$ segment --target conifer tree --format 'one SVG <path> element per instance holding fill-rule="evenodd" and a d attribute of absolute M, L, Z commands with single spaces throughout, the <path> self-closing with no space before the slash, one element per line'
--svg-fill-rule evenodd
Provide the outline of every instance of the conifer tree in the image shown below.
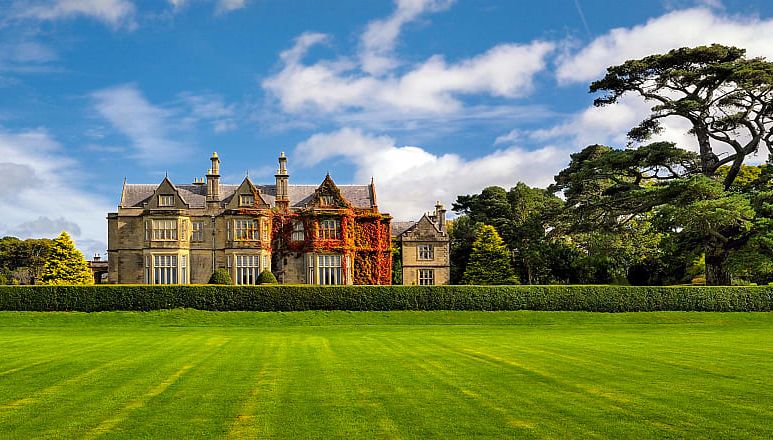
<path fill-rule="evenodd" d="M 68 234 L 63 231 L 57 238 L 53 240 L 48 258 L 44 266 L 41 278 L 41 284 L 48 284 L 59 285 L 66 284 L 94 284 L 93 275 L 82 253 L 75 247 L 74 243 Z"/>
<path fill-rule="evenodd" d="M 472 251 L 462 280 L 464 284 L 491 285 L 517 284 L 518 280 L 510 263 L 510 257 L 508 249 L 494 227 L 490 225 L 482 225 L 478 230 L 472 246 Z"/>

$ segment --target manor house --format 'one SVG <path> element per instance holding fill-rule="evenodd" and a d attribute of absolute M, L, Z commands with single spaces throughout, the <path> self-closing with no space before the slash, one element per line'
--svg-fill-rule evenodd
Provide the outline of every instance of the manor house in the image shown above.
<path fill-rule="evenodd" d="M 255 284 L 260 272 L 266 270 L 273 272 L 280 283 L 305 284 L 390 284 L 392 265 L 390 227 L 390 215 L 379 212 L 374 182 L 364 185 L 336 185 L 328 174 L 320 185 L 291 185 L 284 152 L 280 157 L 274 185 L 256 185 L 247 176 L 239 185 L 220 183 L 220 159 L 214 152 L 206 179 L 194 179 L 192 184 L 176 185 L 167 176 L 158 184 L 124 184 L 117 212 L 108 214 L 108 278 L 111 283 L 206 284 L 214 270 L 226 268 L 236 284 Z"/>

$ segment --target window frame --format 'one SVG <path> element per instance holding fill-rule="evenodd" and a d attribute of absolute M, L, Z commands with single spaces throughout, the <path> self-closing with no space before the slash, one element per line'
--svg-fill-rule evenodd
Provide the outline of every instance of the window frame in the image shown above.
<path fill-rule="evenodd" d="M 318 254 L 316 259 L 317 267 L 316 274 L 317 284 L 322 285 L 344 285 L 343 268 L 343 255 L 339 254 Z"/>
<path fill-rule="evenodd" d="M 175 203 L 175 199 L 174 195 L 171 195 L 161 194 L 159 195 L 158 196 L 158 206 L 161 207 L 174 207 Z"/>
<path fill-rule="evenodd" d="M 237 254 L 233 256 L 234 260 L 234 282 L 238 285 L 256 285 L 261 269 L 261 255 L 243 255 Z"/>
<path fill-rule="evenodd" d="M 240 194 L 238 200 L 240 208 L 241 207 L 250 207 L 254 205 L 255 203 L 255 198 L 253 194 Z M 249 203 L 245 203 L 248 199 Z"/>
<path fill-rule="evenodd" d="M 260 237 L 260 222 L 256 219 L 234 219 L 233 228 L 234 228 L 233 241 L 259 241 Z M 240 223 L 244 222 L 244 227 L 240 228 Z"/>
<path fill-rule="evenodd" d="M 152 241 L 164 241 L 166 242 L 178 240 L 178 232 L 179 223 L 177 219 L 151 219 L 151 237 Z"/>
<path fill-rule="evenodd" d="M 428 268 L 422 268 L 417 270 L 417 284 L 422 285 L 435 285 L 434 269 Z"/>
<path fill-rule="evenodd" d="M 430 244 L 421 244 L 417 246 L 417 259 L 423 261 L 430 261 L 434 260 L 434 245 Z"/>
<path fill-rule="evenodd" d="M 341 240 L 341 223 L 340 219 L 335 219 L 331 218 L 329 219 L 323 219 L 319 220 L 319 234 L 318 238 L 323 239 L 330 239 Z M 328 226 L 328 225 L 332 224 L 332 227 Z"/>
<path fill-rule="evenodd" d="M 335 201 L 334 196 L 330 195 L 321 195 L 320 198 L 320 205 L 323 206 L 333 206 L 335 205 Z"/>
<path fill-rule="evenodd" d="M 291 237 L 291 241 L 305 241 L 305 226 L 303 220 L 296 220 L 293 224 L 292 228 Z"/>
<path fill-rule="evenodd" d="M 152 254 L 152 284 L 162 285 L 175 284 L 180 284 L 180 256 L 177 254 L 157 254 Z"/>
<path fill-rule="evenodd" d="M 204 221 L 199 220 L 191 221 L 192 225 L 191 230 L 192 230 L 191 241 L 194 242 L 204 242 Z"/>

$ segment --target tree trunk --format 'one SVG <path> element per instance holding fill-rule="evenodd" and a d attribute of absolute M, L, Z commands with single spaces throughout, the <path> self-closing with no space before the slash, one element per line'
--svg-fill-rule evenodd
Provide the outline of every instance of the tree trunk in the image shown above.
<path fill-rule="evenodd" d="M 715 254 L 711 255 L 707 253 L 705 257 L 706 273 L 706 285 L 715 286 L 723 286 L 731 284 L 731 276 L 725 266 L 725 262 L 727 255 L 726 253 Z"/>

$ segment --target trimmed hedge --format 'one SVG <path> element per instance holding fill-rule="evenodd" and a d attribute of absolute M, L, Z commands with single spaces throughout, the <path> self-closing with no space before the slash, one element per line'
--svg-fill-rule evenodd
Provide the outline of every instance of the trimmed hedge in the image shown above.
<path fill-rule="evenodd" d="M 539 286 L 300 286 L 296 285 L 220 286 L 195 285 L 187 286 L 108 285 L 88 286 L 0 286 L 0 310 L 19 311 L 80 311 L 87 312 L 117 310 L 143 311 L 176 308 L 191 308 L 203 310 L 224 311 L 381 310 L 523 310 L 613 312 L 656 311 L 771 311 L 773 307 L 773 287 L 707 287 Z"/>

